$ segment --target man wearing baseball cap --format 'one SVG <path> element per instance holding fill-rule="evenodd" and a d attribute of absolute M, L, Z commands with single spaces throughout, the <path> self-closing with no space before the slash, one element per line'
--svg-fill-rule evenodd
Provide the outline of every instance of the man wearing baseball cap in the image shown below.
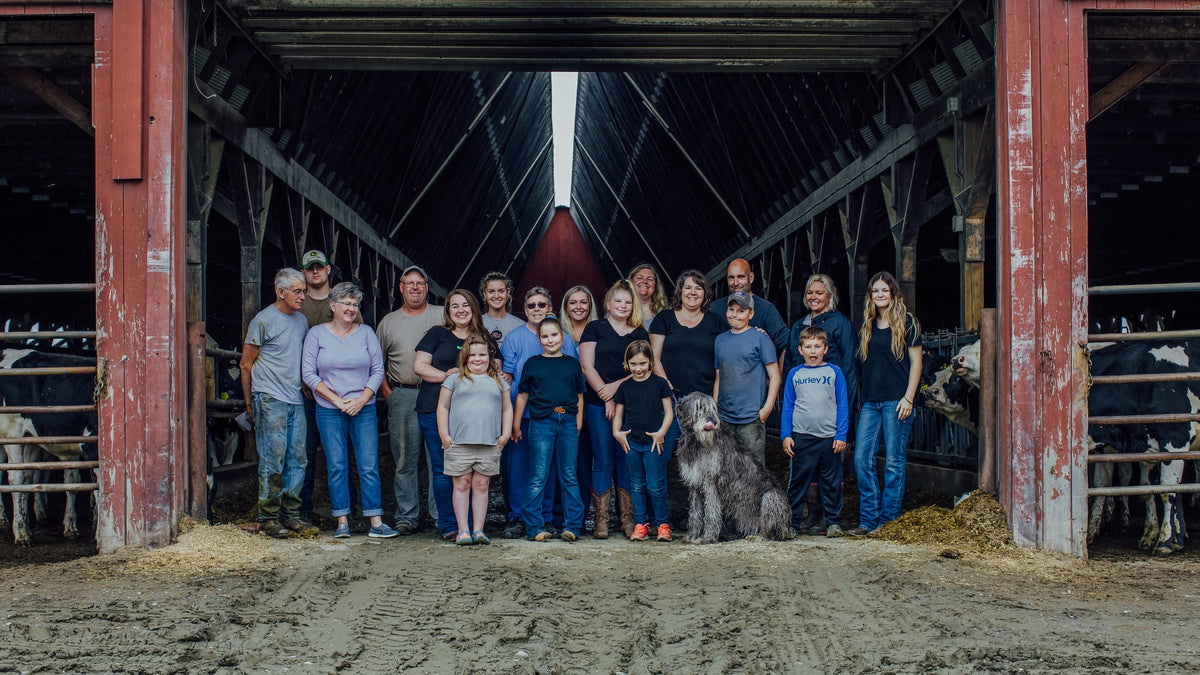
<path fill-rule="evenodd" d="M 330 280 L 332 269 L 327 257 L 322 251 L 313 249 L 306 252 L 301 258 L 301 265 L 306 283 L 306 294 L 300 310 L 307 320 L 309 328 L 319 324 L 332 321 L 333 316 L 329 298 L 332 285 Z M 320 438 L 315 419 L 315 401 L 311 392 L 305 386 L 304 391 L 304 407 L 307 426 L 306 446 L 307 466 L 304 482 L 300 494 L 302 516 L 311 521 L 313 509 L 313 496 L 318 450 L 320 446 Z M 357 508 L 357 490 L 352 490 L 351 494 Z M 363 323 L 360 311 L 355 318 L 356 323 Z"/>

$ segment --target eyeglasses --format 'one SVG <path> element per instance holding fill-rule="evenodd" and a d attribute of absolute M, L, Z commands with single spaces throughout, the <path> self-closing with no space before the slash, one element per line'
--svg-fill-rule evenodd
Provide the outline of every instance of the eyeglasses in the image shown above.
<path fill-rule="evenodd" d="M 548 307 L 548 303 L 544 301 L 538 302 L 530 302 L 526 303 L 526 309 L 543 309 Z"/>
<path fill-rule="evenodd" d="M 401 282 L 404 287 L 414 288 L 427 286 L 427 281 L 421 280 L 423 281 L 413 281 Z"/>
<path fill-rule="evenodd" d="M 338 301 L 334 304 L 338 304 L 349 309 L 359 310 L 359 304 L 354 303 L 346 301 Z"/>
<path fill-rule="evenodd" d="M 298 289 L 286 289 L 286 292 L 292 294 L 296 296 L 303 296 L 306 292 L 306 288 L 300 288 Z"/>

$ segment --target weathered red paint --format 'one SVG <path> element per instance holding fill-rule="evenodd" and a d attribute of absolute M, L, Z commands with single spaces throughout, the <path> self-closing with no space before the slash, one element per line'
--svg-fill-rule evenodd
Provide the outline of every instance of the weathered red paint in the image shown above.
<path fill-rule="evenodd" d="M 185 440 L 186 344 L 183 305 L 183 223 L 184 53 L 183 6 L 182 0 L 150 0 L 146 2 L 141 43 L 148 57 L 140 60 L 113 59 L 115 11 L 105 7 L 94 7 L 96 52 L 93 88 L 93 123 L 96 129 L 97 350 L 107 367 L 108 394 L 100 403 L 101 495 L 97 539 L 101 552 L 132 544 L 157 546 L 169 543 L 183 508 L 184 488 L 182 459 Z M 117 81 L 139 81 L 148 108 L 137 137 L 117 135 L 113 98 Z M 143 153 L 144 180 L 122 180 L 114 156 L 135 152 Z M 120 71 L 136 67 L 139 73 Z"/>
<path fill-rule="evenodd" d="M 1046 0 L 1008 0 L 997 4 L 997 91 L 999 167 L 998 209 L 1000 327 L 998 348 L 1000 395 L 1000 494 L 1018 543 L 1085 556 L 1087 434 L 1084 345 L 1086 340 L 1087 286 L 1086 124 L 1088 113 L 1086 10 L 1195 10 L 1196 2 L 1114 2 Z"/>
<path fill-rule="evenodd" d="M 143 144 L 143 63 L 145 43 L 144 7 L 141 0 L 113 0 L 113 67 L 111 113 L 113 121 L 112 174 L 114 180 L 142 179 Z"/>

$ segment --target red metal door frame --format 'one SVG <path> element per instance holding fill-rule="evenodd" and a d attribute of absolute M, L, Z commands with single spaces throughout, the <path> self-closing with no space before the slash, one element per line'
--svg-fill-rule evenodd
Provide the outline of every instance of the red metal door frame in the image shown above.
<path fill-rule="evenodd" d="M 102 553 L 128 545 L 162 546 L 170 542 L 184 509 L 186 421 L 186 332 L 184 322 L 184 213 L 185 59 L 184 0 L 117 0 L 111 3 L 42 1 L 33 5 L 0 1 L 0 15 L 90 15 L 95 18 L 92 117 L 96 133 L 96 276 L 97 354 L 105 364 L 107 392 L 98 403 L 101 471 L 97 544 Z"/>

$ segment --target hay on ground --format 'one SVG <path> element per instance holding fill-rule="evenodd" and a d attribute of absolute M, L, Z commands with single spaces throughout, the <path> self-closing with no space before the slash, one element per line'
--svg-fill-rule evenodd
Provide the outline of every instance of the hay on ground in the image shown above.
<path fill-rule="evenodd" d="M 96 559 L 90 575 L 101 578 L 117 575 L 144 575 L 148 576 L 191 579 L 204 576 L 222 576 L 254 574 L 273 567 L 281 560 L 284 549 L 266 536 L 249 533 L 232 524 L 212 526 L 185 518 L 180 527 L 181 534 L 175 543 L 160 549 L 146 549 L 124 550 L 112 556 L 102 556 Z"/>
<path fill-rule="evenodd" d="M 883 526 L 876 538 L 904 543 L 954 547 L 958 549 L 982 553 L 994 552 L 1013 547 L 1013 538 L 1002 509 L 995 494 L 976 490 L 952 509 L 936 506 L 927 506 L 905 513 L 899 518 Z"/>

